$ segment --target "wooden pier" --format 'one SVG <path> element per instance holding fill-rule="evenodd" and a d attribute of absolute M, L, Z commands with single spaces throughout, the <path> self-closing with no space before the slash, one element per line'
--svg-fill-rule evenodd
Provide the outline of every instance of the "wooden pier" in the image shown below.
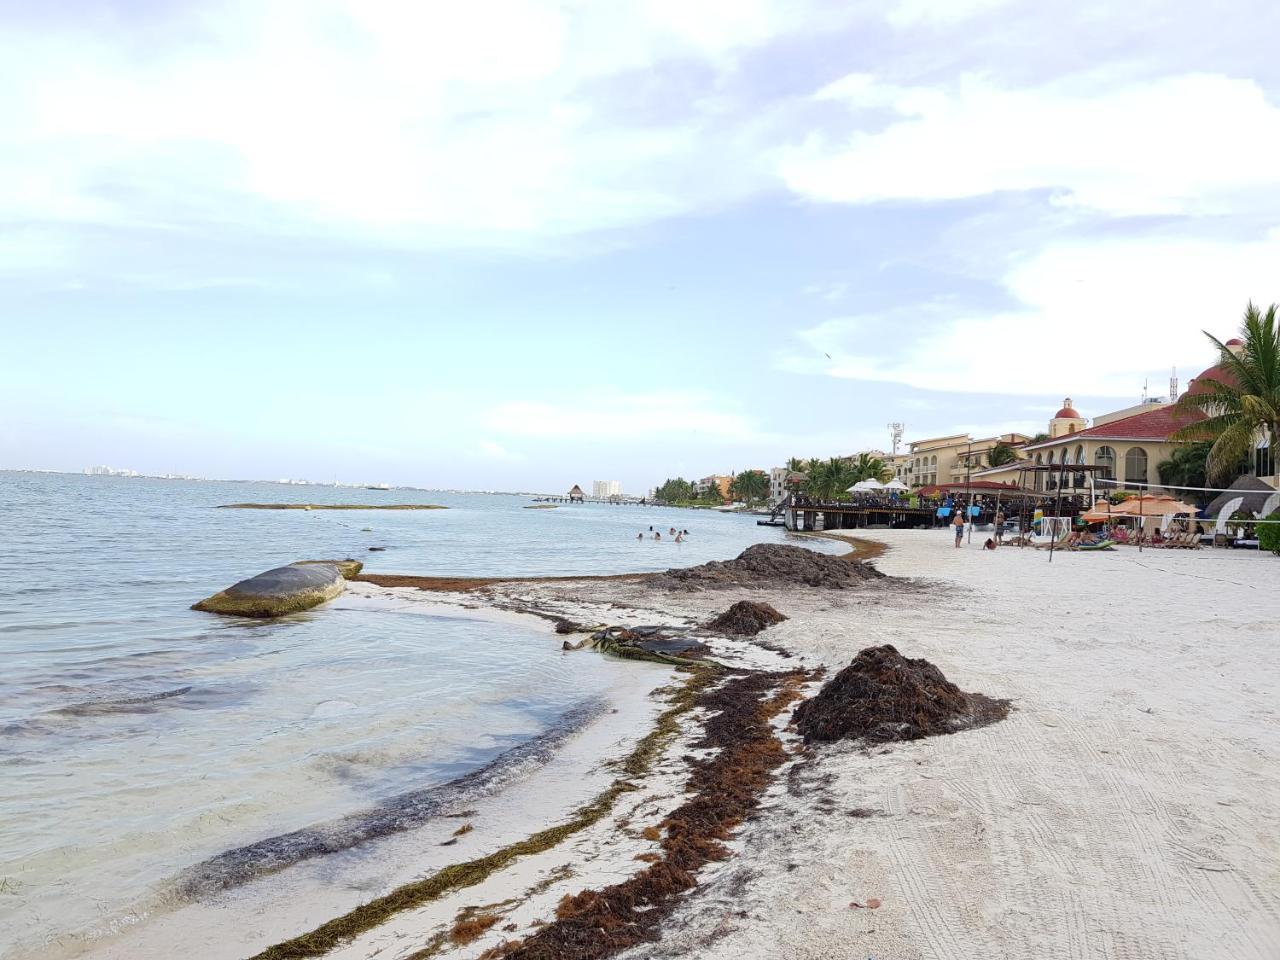
<path fill-rule="evenodd" d="M 533 503 L 544 504 L 563 504 L 574 503 L 601 504 L 622 506 L 633 505 L 646 505 L 650 503 L 643 498 L 627 497 L 617 497 L 603 498 L 559 496 L 532 497 Z"/>
<path fill-rule="evenodd" d="M 935 507 L 881 506 L 835 506 L 813 504 L 802 506 L 787 506 L 783 514 L 786 529 L 793 531 L 813 531 L 882 528 L 910 528 L 929 527 L 934 524 L 936 513 Z"/>

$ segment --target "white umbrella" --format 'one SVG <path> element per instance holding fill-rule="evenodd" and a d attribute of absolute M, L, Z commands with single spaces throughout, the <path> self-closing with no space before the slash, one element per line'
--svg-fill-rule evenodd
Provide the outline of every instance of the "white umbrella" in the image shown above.
<path fill-rule="evenodd" d="M 883 489 L 887 490 L 904 491 L 909 489 L 907 485 L 899 478 L 896 478 L 884 485 Z"/>
<path fill-rule="evenodd" d="M 849 488 L 847 492 L 859 492 L 883 489 L 884 485 L 874 479 L 866 479 L 855 484 Z"/>

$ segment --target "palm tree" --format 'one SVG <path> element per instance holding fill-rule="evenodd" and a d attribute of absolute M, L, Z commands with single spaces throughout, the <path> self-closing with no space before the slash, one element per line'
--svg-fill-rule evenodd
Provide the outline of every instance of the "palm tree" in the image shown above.
<path fill-rule="evenodd" d="M 991 449 L 988 454 L 988 462 L 991 467 L 996 467 L 1005 465 L 1013 462 L 1017 460 L 1017 454 L 1014 448 L 1010 444 L 1003 442 L 998 442 Z"/>
<path fill-rule="evenodd" d="M 1212 445 L 1206 441 L 1197 442 L 1176 448 L 1168 459 L 1157 464 L 1157 471 L 1162 485 L 1182 487 L 1203 487 L 1207 485 L 1207 458 Z M 1194 498 L 1202 506 L 1208 503 L 1212 498 L 1208 491 L 1194 491 Z"/>
<path fill-rule="evenodd" d="M 856 481 L 856 475 L 853 467 L 845 460 L 838 458 L 830 458 L 820 465 L 816 471 L 819 479 L 818 488 L 823 499 L 839 499 L 846 496 L 848 488 Z"/>
<path fill-rule="evenodd" d="M 730 492 L 734 497 L 742 499 L 749 506 L 756 501 L 767 496 L 769 484 L 767 476 L 759 470 L 749 470 L 739 473 L 730 484 Z"/>
<path fill-rule="evenodd" d="M 1212 442 L 1207 459 L 1207 473 L 1211 481 L 1225 485 L 1241 462 L 1249 457 L 1260 435 L 1268 436 L 1273 448 L 1280 440 L 1280 330 L 1277 326 L 1277 307 L 1274 303 L 1263 313 L 1250 301 L 1244 314 L 1240 335 L 1244 342 L 1238 356 L 1226 345 L 1205 331 L 1205 335 L 1220 352 L 1216 370 L 1201 376 L 1177 402 L 1176 409 L 1185 414 L 1201 414 L 1201 418 L 1175 432 L 1171 439 L 1183 441 L 1207 440 Z"/>
<path fill-rule="evenodd" d="M 851 466 L 853 477 L 851 483 L 856 483 L 871 478 L 883 483 L 892 478 L 892 472 L 881 459 L 864 452 L 859 454 Z"/>

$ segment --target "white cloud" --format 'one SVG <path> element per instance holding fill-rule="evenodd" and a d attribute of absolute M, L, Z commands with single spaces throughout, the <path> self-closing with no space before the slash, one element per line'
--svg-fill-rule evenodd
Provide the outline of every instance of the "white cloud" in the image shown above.
<path fill-rule="evenodd" d="M 188 14 L 158 15 L 144 56 L 134 33 L 68 28 L 23 31 L 15 21 L 0 30 L 0 217 L 153 226 L 213 222 L 289 232 L 367 234 L 385 242 L 421 244 L 442 233 L 451 244 L 496 243 L 640 223 L 732 199 L 768 183 L 772 175 L 752 140 L 750 116 L 742 118 L 743 143 L 708 122 L 715 105 L 674 98 L 663 118 L 633 118 L 596 89 L 604 81 L 670 61 L 693 60 L 716 72 L 731 71 L 744 51 L 812 23 L 811 5 L 769 0 L 691 4 L 654 0 L 609 4 L 490 0 L 461 4 L 426 4 L 397 0 L 284 0 L 275 4 L 231 0 Z"/>
<path fill-rule="evenodd" d="M 490 459 L 506 462 L 522 462 L 526 459 L 524 455 L 510 450 L 491 440 L 481 440 L 478 444 L 478 449 L 483 456 Z"/>
<path fill-rule="evenodd" d="M 834 318 L 799 334 L 809 351 L 784 355 L 779 364 L 788 371 L 903 384 L 925 389 L 982 393 L 1132 395 L 1140 391 L 1145 377 L 1155 376 L 1154 392 L 1163 392 L 1163 377 L 1172 366 L 1178 366 L 1183 385 L 1213 361 L 1212 349 L 1200 331 L 1206 329 L 1220 337 L 1233 336 L 1248 298 L 1266 304 L 1280 299 L 1280 281 L 1274 268 L 1280 261 L 1280 229 L 1262 240 L 1250 242 L 1156 239 L 1083 242 L 1053 244 L 1010 269 L 1001 284 L 1021 308 L 991 314 L 944 302 L 905 306 L 888 313 Z"/>
<path fill-rule="evenodd" d="M 850 288 L 847 282 L 838 282 L 817 283 L 808 285 L 802 289 L 802 293 L 807 296 L 815 296 L 830 302 L 835 302 L 844 298 Z"/>
<path fill-rule="evenodd" d="M 952 25 L 1010 4 L 1013 0 L 898 0 L 887 13 L 888 22 L 900 28 L 923 24 L 932 25 Z"/>
<path fill-rule="evenodd" d="M 750 419 L 740 414 L 718 409 L 715 397 L 695 391 L 681 391 L 644 394 L 594 394 L 556 403 L 520 400 L 496 405 L 481 419 L 487 429 L 507 435 L 549 439 L 590 439 L 603 442 L 647 439 L 676 441 L 693 439 L 703 443 L 757 442 L 766 438 Z"/>
<path fill-rule="evenodd" d="M 1280 181 L 1280 113 L 1254 81 L 1198 73 L 1123 86 L 1097 87 L 1084 80 L 1018 90 L 1008 90 L 971 74 L 946 87 L 898 87 L 855 73 L 824 88 L 816 98 L 847 104 L 856 123 L 874 123 L 878 112 L 889 111 L 893 119 L 879 130 L 857 130 L 842 140 L 818 132 L 783 155 L 779 172 L 792 190 L 816 200 L 855 203 L 895 200 L 946 200 L 1009 191 L 1051 190 L 1055 202 L 1122 214 L 1219 213 L 1248 208 L 1264 190 L 1273 204 Z"/>

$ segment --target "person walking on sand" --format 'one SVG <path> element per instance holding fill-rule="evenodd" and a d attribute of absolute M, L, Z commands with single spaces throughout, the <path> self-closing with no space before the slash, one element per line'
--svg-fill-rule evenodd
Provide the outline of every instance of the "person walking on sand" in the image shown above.
<path fill-rule="evenodd" d="M 957 510 L 953 521 L 953 526 L 955 534 L 955 548 L 961 548 L 963 539 L 965 526 L 963 514 Z"/>

